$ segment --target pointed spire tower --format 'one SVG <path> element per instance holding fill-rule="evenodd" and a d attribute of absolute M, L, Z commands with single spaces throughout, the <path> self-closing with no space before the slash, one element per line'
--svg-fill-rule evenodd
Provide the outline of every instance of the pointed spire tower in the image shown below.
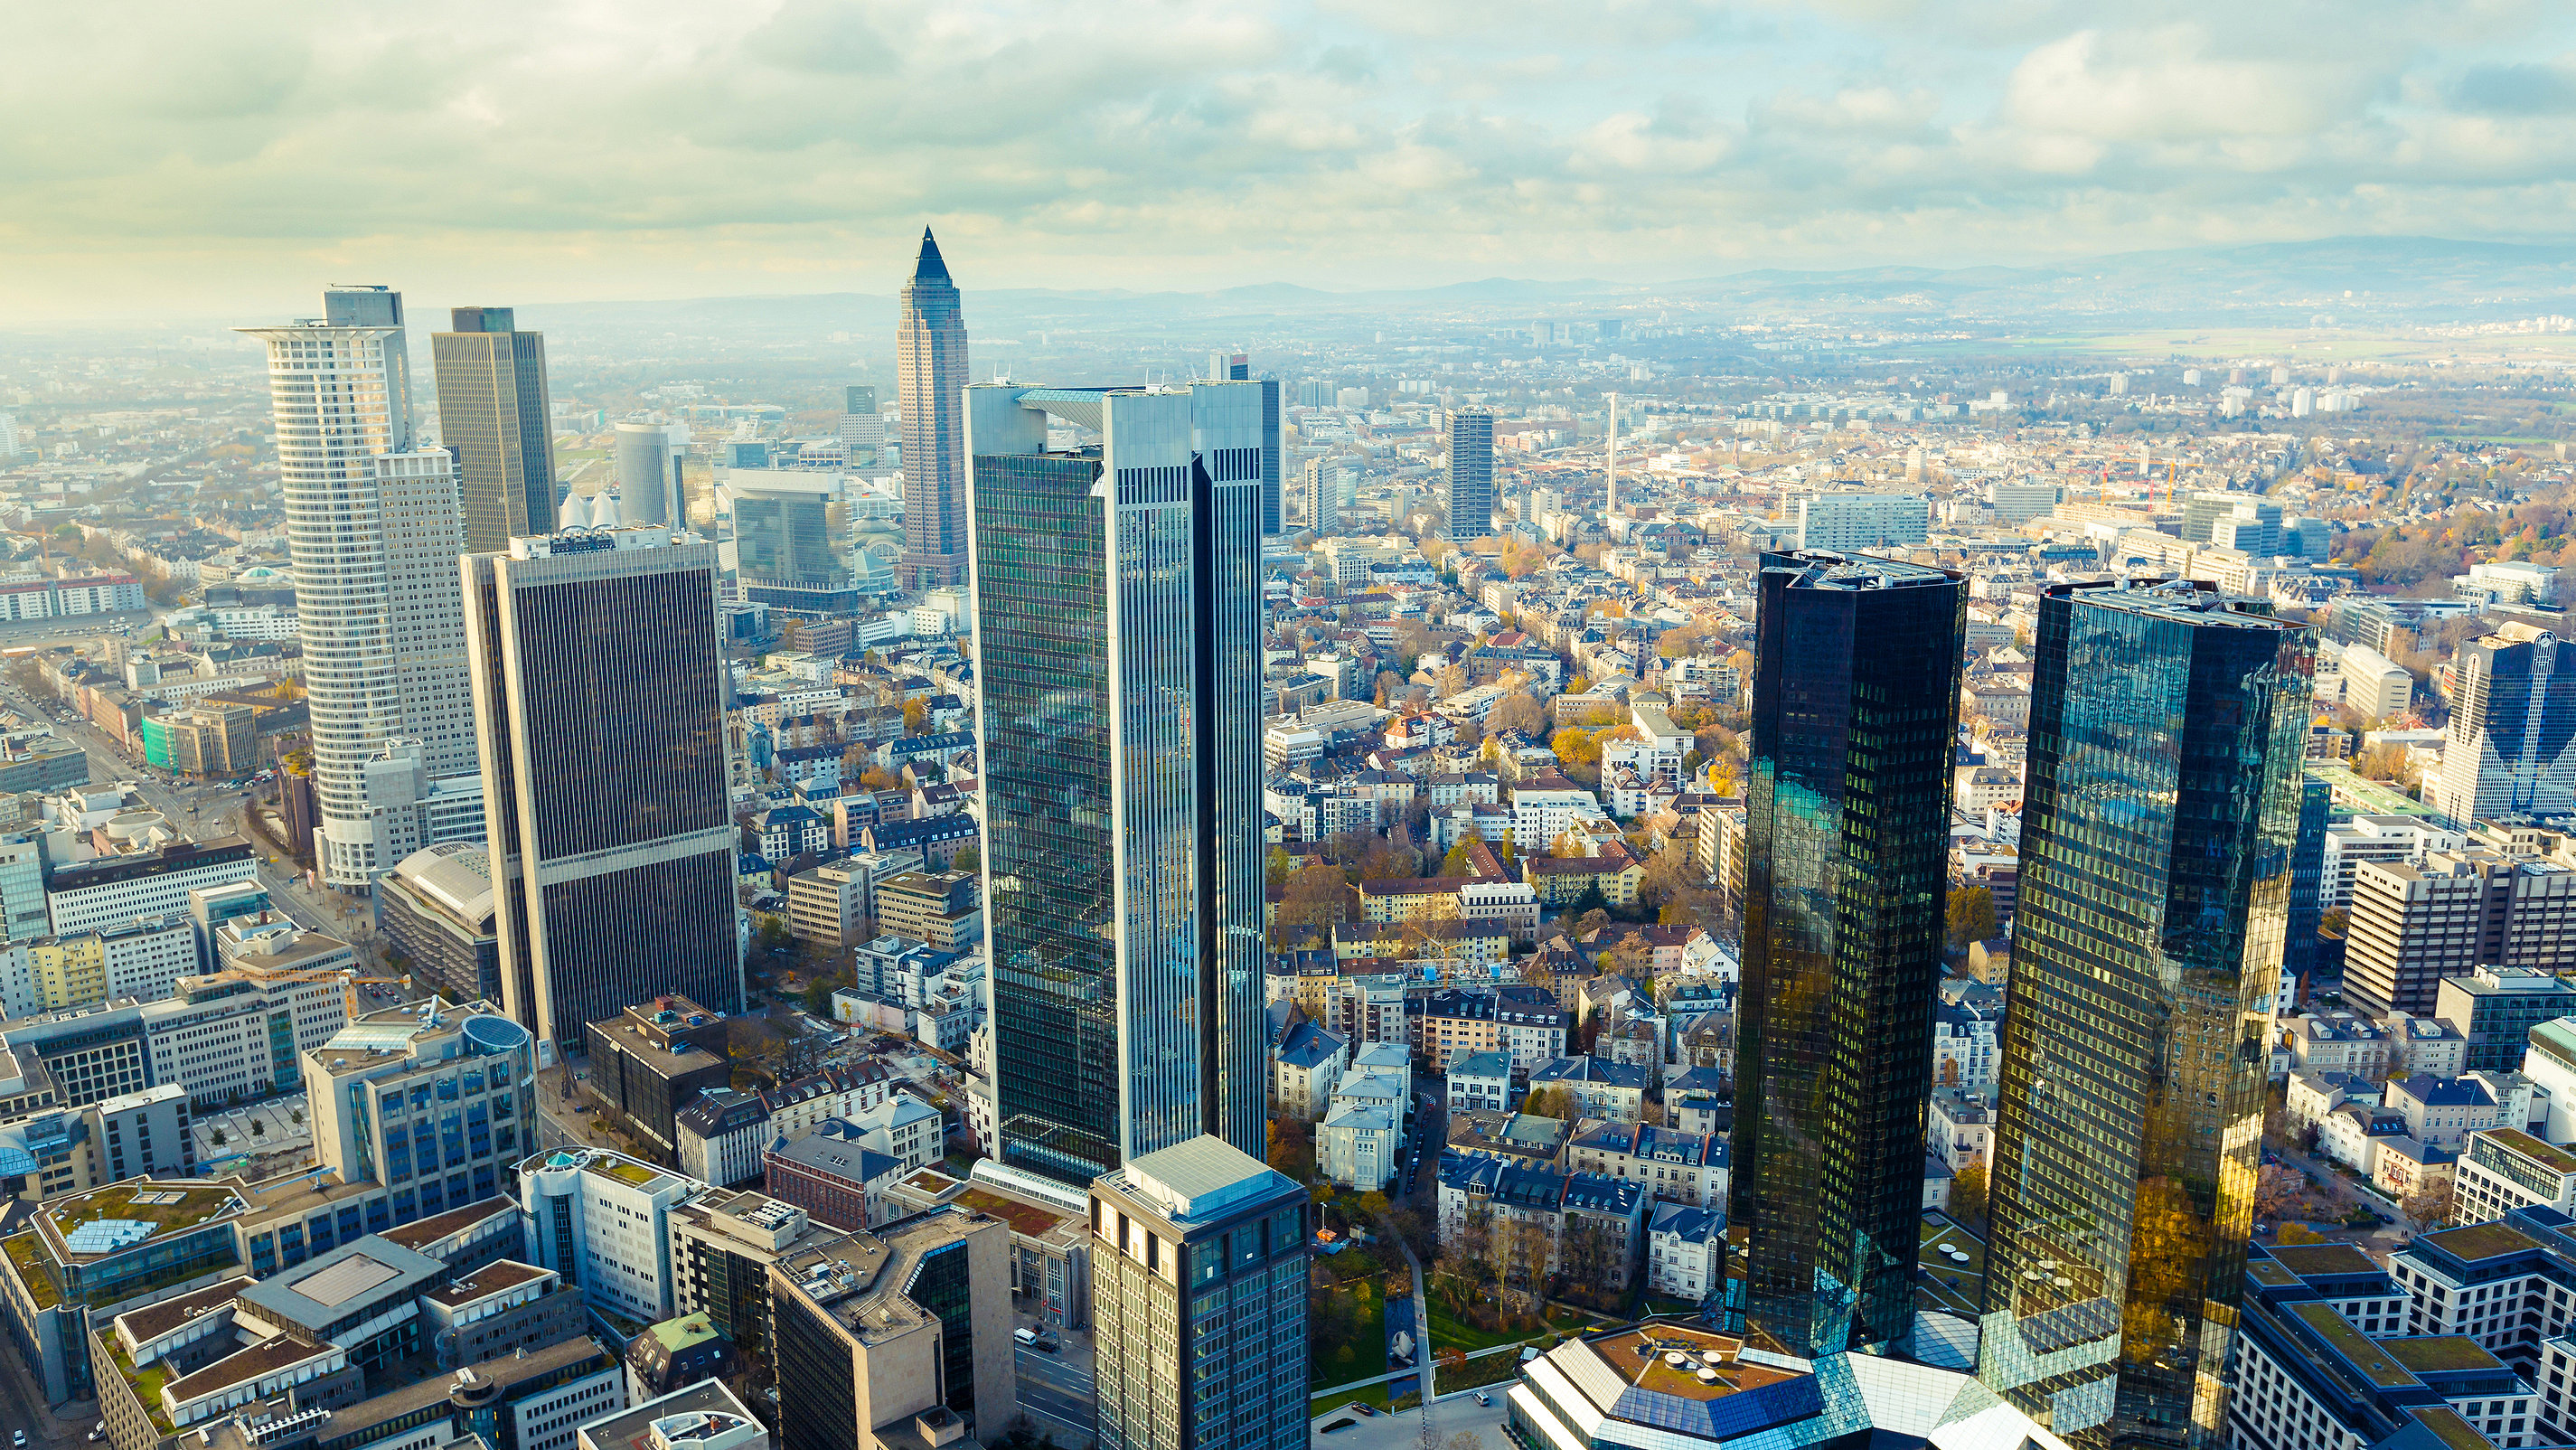
<path fill-rule="evenodd" d="M 901 287 L 897 344 L 905 545 L 898 567 L 899 581 L 909 588 L 927 588 L 962 582 L 967 561 L 964 510 L 967 470 L 963 421 L 963 389 L 969 379 L 968 343 L 959 294 L 929 228 L 924 227 L 913 275 Z"/>

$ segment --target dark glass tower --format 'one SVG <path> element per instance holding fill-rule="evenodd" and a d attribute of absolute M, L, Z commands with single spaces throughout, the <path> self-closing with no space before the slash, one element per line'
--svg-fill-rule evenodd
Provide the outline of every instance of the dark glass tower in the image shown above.
<path fill-rule="evenodd" d="M 726 694 L 713 545 L 651 525 L 514 541 L 507 552 L 463 559 L 468 641 L 485 793 L 504 1005 L 543 1038 L 577 1049 L 585 1027 L 656 993 L 677 993 L 719 1012 L 738 1012 L 743 997 L 723 716 Z"/>
<path fill-rule="evenodd" d="M 432 357 L 440 409 L 442 441 L 458 459 L 468 552 L 493 552 L 505 549 L 511 536 L 550 534 L 555 529 L 557 502 L 543 334 L 515 329 L 513 308 L 462 307 L 451 309 L 452 331 L 432 335 Z"/>
<path fill-rule="evenodd" d="M 968 479 L 962 392 L 969 379 L 968 341 L 960 296 L 928 227 L 924 230 L 913 276 L 901 286 L 897 345 L 905 546 L 898 568 L 902 584 L 916 589 L 959 583 L 966 566 L 967 531 L 962 511 Z"/>
<path fill-rule="evenodd" d="M 2331 787 L 2329 783 L 2301 772 L 2301 804 L 2298 829 L 2291 865 L 2292 893 L 2285 936 L 2283 973 L 2293 983 L 2309 974 L 2314 967 L 2322 909 L 2324 839 L 2331 816 Z M 2276 1010 L 2288 1008 L 2287 1000 L 2275 1004 Z"/>
<path fill-rule="evenodd" d="M 1494 420 L 1491 412 L 1480 407 L 1452 411 L 1449 427 L 1449 468 L 1448 537 L 1460 541 L 1484 537 L 1491 533 L 1494 504 Z"/>
<path fill-rule="evenodd" d="M 2314 652 L 2310 633 L 2189 583 L 2053 585 L 2041 594 L 2013 960 L 2002 1036 L 1980 1378 L 2078 1446 L 2219 1446 L 2230 1344 L 2241 1288 L 2262 1128 L 2268 1031 L 2289 911 Z"/>
<path fill-rule="evenodd" d="M 1205 1132 L 1257 1155 L 1265 1139 L 1259 620 L 1259 391 L 1251 383 L 1210 382 L 1160 388 L 1089 390 L 980 385 L 966 390 L 972 456 L 971 529 L 979 654 L 977 715 L 986 804 L 985 888 L 1001 1159 L 1072 1184 Z M 1050 416 L 1101 434 L 1100 447 L 1047 452 Z"/>
<path fill-rule="evenodd" d="M 1958 574 L 1908 563 L 1779 552 L 1761 558 L 1738 1053 L 1739 1100 L 1729 1221 L 1746 1232 L 1748 1321 L 1800 1357 L 1906 1341 L 1911 1330 L 1933 1017 L 1944 937 L 1949 813 L 1964 626 L 1964 591 Z"/>

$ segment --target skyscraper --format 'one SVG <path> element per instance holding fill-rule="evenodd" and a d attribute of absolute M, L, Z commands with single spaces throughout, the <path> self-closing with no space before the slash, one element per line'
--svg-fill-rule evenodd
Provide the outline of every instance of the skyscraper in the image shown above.
<path fill-rule="evenodd" d="M 734 515 L 737 578 L 745 598 L 803 615 L 848 613 L 859 603 L 845 553 L 831 547 L 826 514 L 838 481 L 831 474 L 805 470 L 773 469 L 728 469 L 724 476 Z"/>
<path fill-rule="evenodd" d="M 1491 411 L 1481 408 L 1453 409 L 1449 419 L 1448 511 L 1448 536 L 1455 541 L 1483 538 L 1493 532 L 1494 488 L 1494 420 Z"/>
<path fill-rule="evenodd" d="M 304 686 L 312 725 L 317 828 L 315 847 L 323 877 L 336 887 L 362 887 L 430 841 L 414 790 L 391 802 L 370 797 L 367 764 L 392 745 L 417 744 L 422 768 L 432 780 L 473 772 L 475 742 L 465 672 L 462 614 L 453 580 L 465 530 L 453 460 L 444 449 L 416 450 L 409 403 L 400 294 L 381 288 L 335 288 L 325 294 L 327 320 L 242 330 L 266 343 L 291 556 L 296 569 Z"/>
<path fill-rule="evenodd" d="M 1248 355 L 1243 353 L 1211 354 L 1209 377 L 1222 381 L 1257 381 L 1261 390 L 1262 506 L 1262 533 L 1267 536 L 1280 534 L 1282 527 L 1282 409 L 1281 386 L 1277 378 L 1251 379 Z"/>
<path fill-rule="evenodd" d="M 959 294 L 929 229 L 925 228 L 913 275 L 901 287 L 897 347 L 898 397 L 901 414 L 905 549 L 898 566 L 898 578 L 906 587 L 925 588 L 959 583 L 966 568 L 967 531 L 962 506 L 968 479 L 962 391 L 969 379 L 968 341 Z"/>
<path fill-rule="evenodd" d="M 1945 928 L 1947 843 L 1966 596 L 1957 573 L 1892 561 L 1774 552 L 1761 556 L 1737 1070 L 1739 1089 L 1730 1221 L 1749 1230 L 1746 1317 L 1801 1357 L 1906 1341 L 1912 1325 L 1924 1120 L 1932 1069 L 1931 1038 Z"/>
<path fill-rule="evenodd" d="M 681 469 L 690 432 L 682 425 L 621 422 L 615 428 L 615 459 L 619 488 L 619 519 L 626 523 L 661 524 L 684 530 L 688 524 Z M 550 518 L 544 526 L 529 532 L 553 533 L 554 521 Z"/>
<path fill-rule="evenodd" d="M 1204 1132 L 1258 1155 L 1264 1142 L 1259 583 L 1259 390 L 1246 382 L 1137 388 L 1043 389 L 981 384 L 965 391 L 973 463 L 970 520 L 979 652 L 977 716 L 986 805 L 984 872 L 1001 1160 L 1073 1184 Z M 1097 431 L 1102 445 L 1049 452 L 1050 416 Z"/>
<path fill-rule="evenodd" d="M 883 446 L 883 420 L 878 410 L 876 388 L 868 385 L 847 385 L 845 389 L 845 407 L 837 425 L 837 437 L 842 442 L 849 465 L 855 466 L 875 458 Z"/>
<path fill-rule="evenodd" d="M 506 552 L 466 556 L 463 565 L 505 1007 L 542 1038 L 577 1047 L 584 1027 L 658 991 L 682 995 L 721 1012 L 739 1011 L 743 993 L 733 884 L 736 832 L 729 815 L 723 713 L 727 701 L 713 544 L 641 524 L 591 533 L 514 539 Z"/>
<path fill-rule="evenodd" d="M 2426 785 L 2425 800 L 2464 827 L 2477 818 L 2507 815 L 2560 815 L 2576 811 L 2576 658 L 2560 669 L 2561 640 L 2547 627 L 2514 619 L 2458 647 L 2454 701 L 2441 760 Z"/>
<path fill-rule="evenodd" d="M 1309 1442 L 1308 1261 L 1304 1193 L 1295 1182 L 1228 1143 L 1202 1136 L 1141 1157 L 1090 1185 L 1090 1253 L 1098 1441 L 1103 1450 L 1296 1450 Z"/>
<path fill-rule="evenodd" d="M 2213 1447 L 2221 1443 L 2229 1349 L 2241 1289 L 2263 1121 L 2270 1015 L 2288 914 L 2315 646 L 2308 630 L 2228 602 L 2204 584 L 2048 585 L 2040 601 L 2019 886 L 1992 1165 L 1980 1378 L 2074 1444 Z"/>
<path fill-rule="evenodd" d="M 478 553 L 501 550 L 511 536 L 551 533 L 558 505 L 542 333 L 516 330 L 513 308 L 462 307 L 451 310 L 452 331 L 432 335 L 432 352 L 443 442 L 456 457 L 461 478 L 467 549 Z"/>

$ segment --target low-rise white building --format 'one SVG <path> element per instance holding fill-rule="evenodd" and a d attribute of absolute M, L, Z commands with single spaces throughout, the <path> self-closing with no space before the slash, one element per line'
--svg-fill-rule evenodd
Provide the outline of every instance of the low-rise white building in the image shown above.
<path fill-rule="evenodd" d="M 1681 1203 L 1659 1202 L 1652 1206 L 1647 1227 L 1646 1280 L 1648 1291 L 1697 1304 L 1722 1286 L 1725 1235 L 1723 1212 Z"/>

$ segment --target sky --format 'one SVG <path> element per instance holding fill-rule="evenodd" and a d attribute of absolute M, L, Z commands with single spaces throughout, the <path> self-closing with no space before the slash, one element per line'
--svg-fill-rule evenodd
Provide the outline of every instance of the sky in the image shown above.
<path fill-rule="evenodd" d="M 1488 277 L 1670 279 L 1765 267 L 2025 262 L 2163 247 L 2380 233 L 2556 243 L 2576 236 L 2576 7 L 2559 0 L 2235 0 L 1709 0 L 1234 0 L 898 4 L 867 0 L 442 0 L 429 4 L 142 0 L 111 6 L 12 1 L 0 109 L 0 326 L 80 317 L 285 315 L 328 281 L 370 281 L 503 303 L 892 290 L 930 224 L 963 286 L 1210 288 L 1281 281 L 1332 289 L 1430 285 Z"/>

